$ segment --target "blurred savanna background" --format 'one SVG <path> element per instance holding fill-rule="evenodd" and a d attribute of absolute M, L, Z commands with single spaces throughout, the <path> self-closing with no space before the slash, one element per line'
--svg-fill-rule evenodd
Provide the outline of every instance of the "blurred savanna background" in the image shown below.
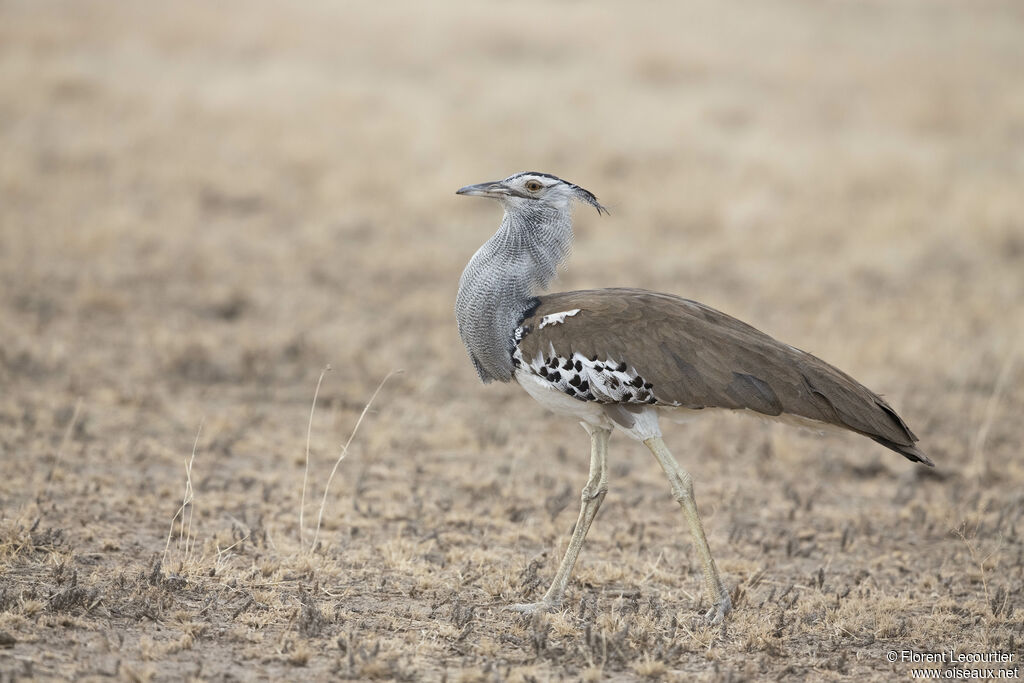
<path fill-rule="evenodd" d="M 889 650 L 1021 653 L 1024 588 L 1024 426 L 1024 6 L 1009 2 L 388 2 L 175 2 L 8 0 L 0 5 L 0 676 L 13 678 L 535 680 L 910 679 L 910 664 L 885 661 Z M 578 211 L 576 249 L 556 288 L 638 286 L 697 298 L 837 365 L 885 396 L 907 420 L 938 467 L 929 472 L 858 436 L 825 436 L 728 414 L 665 428 L 666 440 L 692 475 L 711 545 L 737 607 L 724 627 L 704 626 L 700 572 L 682 516 L 657 465 L 641 445 L 613 438 L 610 488 L 560 612 L 531 618 L 502 612 L 503 604 L 539 597 L 550 580 L 574 522 L 588 464 L 588 437 L 573 423 L 547 415 L 516 386 L 480 385 L 457 337 L 452 310 L 460 269 L 501 220 L 496 204 L 454 196 L 456 188 L 526 170 L 551 172 L 595 192 L 612 214 Z"/>

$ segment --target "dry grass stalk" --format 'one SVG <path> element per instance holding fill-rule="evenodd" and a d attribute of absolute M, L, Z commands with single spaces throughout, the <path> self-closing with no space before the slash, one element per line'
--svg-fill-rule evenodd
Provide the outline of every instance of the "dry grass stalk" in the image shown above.
<path fill-rule="evenodd" d="M 313 419 L 317 400 L 322 382 L 324 377 L 327 372 L 331 371 L 331 367 L 328 363 L 321 372 L 317 382 L 311 407 L 307 429 L 303 481 L 300 501 L 299 520 L 299 545 L 301 550 L 304 543 L 304 513 L 306 493 L 308 481 L 310 457 L 310 445 Z"/>
<path fill-rule="evenodd" d="M 194 540 L 191 529 L 194 511 L 194 492 L 191 475 L 199 441 L 205 421 L 203 417 L 197 430 L 190 458 L 186 463 L 186 485 L 182 503 L 177 510 L 171 520 L 161 561 L 161 565 L 165 565 L 173 532 L 173 525 L 177 519 L 182 518 L 181 527 L 179 534 L 178 548 L 184 543 L 184 551 L 186 560 L 194 548 Z M 184 517 L 187 508 L 187 524 Z"/>
<path fill-rule="evenodd" d="M 981 424 L 976 432 L 971 451 L 972 455 L 971 466 L 974 477 L 979 480 L 986 475 L 987 463 L 984 458 L 985 445 L 990 431 L 997 416 L 999 407 L 1017 360 L 1018 350 L 1015 348 L 1007 354 L 986 404 Z"/>
<path fill-rule="evenodd" d="M 385 384 L 391 377 L 402 372 L 400 369 L 391 371 L 382 379 L 365 405 L 354 427 L 334 464 L 325 486 L 318 515 L 316 530 L 310 550 L 316 549 L 317 545 L 328 494 L 333 479 L 342 460 L 346 457 L 349 448 L 361 424 L 374 400 Z"/>
<path fill-rule="evenodd" d="M 72 415 L 63 434 L 63 436 L 45 480 L 45 488 L 39 500 L 48 499 L 51 488 L 54 475 L 63 457 L 65 449 L 70 439 L 78 420 L 83 401 L 83 397 L 79 396 L 76 401 Z"/>

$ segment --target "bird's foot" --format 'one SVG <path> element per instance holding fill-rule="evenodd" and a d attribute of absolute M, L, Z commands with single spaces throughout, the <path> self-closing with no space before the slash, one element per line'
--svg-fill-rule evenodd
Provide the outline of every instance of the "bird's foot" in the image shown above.
<path fill-rule="evenodd" d="M 721 623 L 725 620 L 725 615 L 731 611 L 732 607 L 731 599 L 727 590 L 723 589 L 719 595 L 717 603 L 710 608 L 704 616 L 705 623 L 709 625 L 716 625 Z"/>
<path fill-rule="evenodd" d="M 505 607 L 504 610 L 526 614 L 531 614 L 555 611 L 560 606 L 559 602 L 543 600 L 538 602 L 530 603 L 512 604 Z"/>

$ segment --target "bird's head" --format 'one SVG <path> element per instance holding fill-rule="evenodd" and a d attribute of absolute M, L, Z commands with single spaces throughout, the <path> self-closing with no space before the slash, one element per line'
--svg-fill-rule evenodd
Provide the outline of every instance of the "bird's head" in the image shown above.
<path fill-rule="evenodd" d="M 521 172 L 500 181 L 486 182 L 461 188 L 455 193 L 460 195 L 489 197 L 501 202 L 506 211 L 512 214 L 533 213 L 539 210 L 546 212 L 552 210 L 563 212 L 569 212 L 573 200 L 578 200 L 593 206 L 600 213 L 608 213 L 607 209 L 598 202 L 594 194 L 574 184 L 549 174 L 536 172 Z"/>

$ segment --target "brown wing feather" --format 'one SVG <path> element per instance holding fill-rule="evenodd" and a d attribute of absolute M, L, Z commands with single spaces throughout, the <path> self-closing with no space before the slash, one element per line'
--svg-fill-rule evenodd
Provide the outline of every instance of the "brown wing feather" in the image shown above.
<path fill-rule="evenodd" d="M 734 318 L 702 304 L 671 295 L 636 289 L 604 289 L 558 293 L 540 297 L 538 306 L 522 321 L 526 334 L 518 345 L 525 358 L 547 355 L 553 347 L 557 356 L 570 357 L 576 352 L 588 358 L 610 359 L 628 364 L 654 386 L 652 390 L 660 405 L 676 405 L 694 409 L 707 408 L 748 409 L 769 415 L 790 414 L 842 427 L 869 437 L 914 461 L 933 464 L 913 443 L 918 439 L 883 399 L 841 371 L 814 356 L 787 345 Z M 557 324 L 539 325 L 544 316 L 574 309 L 581 311 Z"/>

